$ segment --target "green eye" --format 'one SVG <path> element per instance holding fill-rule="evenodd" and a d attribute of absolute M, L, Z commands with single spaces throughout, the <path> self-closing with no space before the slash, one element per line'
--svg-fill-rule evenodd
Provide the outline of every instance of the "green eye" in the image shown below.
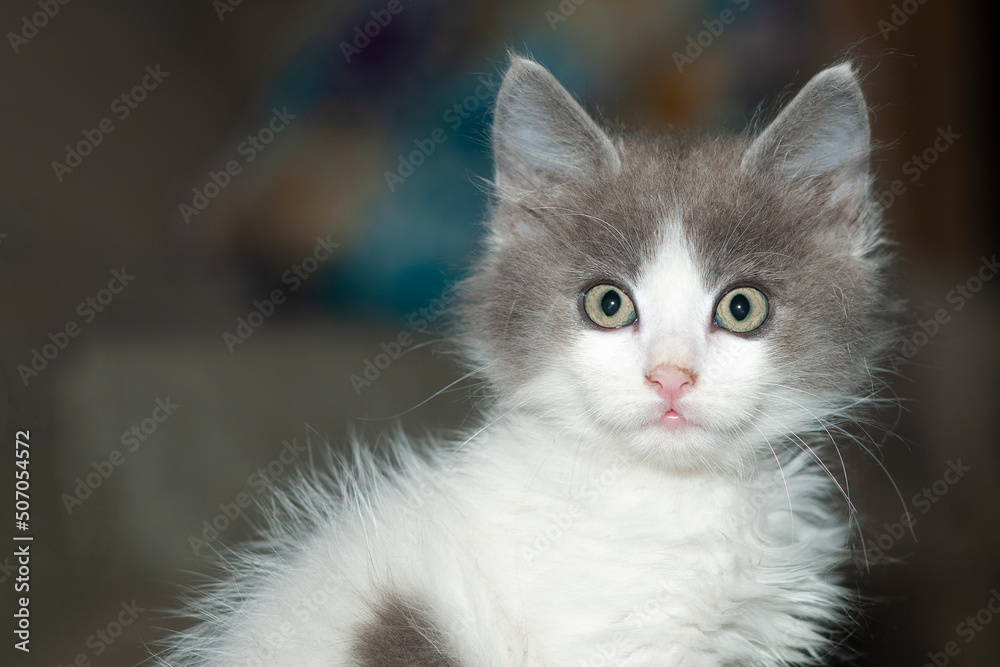
<path fill-rule="evenodd" d="M 619 288 L 613 285 L 605 284 L 600 284 L 589 289 L 584 295 L 584 309 L 587 315 L 594 323 L 603 328 L 613 329 L 631 325 L 637 320 L 637 316 L 634 305 L 629 297 Z"/>
<path fill-rule="evenodd" d="M 739 287 L 728 292 L 718 303 L 713 320 L 715 324 L 721 328 L 738 333 L 745 333 L 756 329 L 762 325 L 768 316 L 768 301 L 762 292 L 752 287 Z"/>

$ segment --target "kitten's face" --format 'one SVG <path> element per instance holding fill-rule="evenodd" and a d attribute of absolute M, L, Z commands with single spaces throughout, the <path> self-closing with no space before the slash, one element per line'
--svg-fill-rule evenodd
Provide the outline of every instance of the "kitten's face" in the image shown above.
<path fill-rule="evenodd" d="M 495 137 L 500 198 L 493 219 L 491 246 L 478 273 L 471 278 L 467 310 L 473 354 L 499 392 L 502 407 L 526 409 L 560 424 L 570 434 L 607 436 L 608 441 L 675 468 L 734 468 L 765 452 L 785 434 L 819 427 L 869 381 L 869 367 L 882 344 L 877 333 L 886 305 L 876 252 L 878 221 L 867 196 L 867 122 L 862 105 L 864 155 L 851 157 L 852 139 L 842 132 L 831 140 L 850 163 L 826 165 L 828 146 L 790 166 L 787 151 L 776 164 L 767 141 L 788 148 L 803 121 L 788 111 L 758 138 L 696 143 L 607 138 L 536 64 L 519 61 L 509 71 L 498 104 Z M 807 165 L 824 164 L 821 176 L 802 170 Z"/>

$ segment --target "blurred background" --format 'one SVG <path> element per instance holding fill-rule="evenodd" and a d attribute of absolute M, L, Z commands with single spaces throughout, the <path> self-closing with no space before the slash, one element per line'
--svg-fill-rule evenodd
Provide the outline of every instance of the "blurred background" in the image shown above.
<path fill-rule="evenodd" d="M 206 570 L 214 548 L 246 537 L 264 481 L 308 461 L 307 445 L 340 444 L 351 427 L 375 438 L 400 419 L 410 432 L 463 427 L 473 410 L 465 382 L 426 401 L 461 377 L 461 368 L 433 352 L 451 282 L 461 276 L 480 238 L 491 166 L 487 139 L 489 112 L 508 48 L 531 54 L 607 122 L 663 132 L 742 129 L 757 112 L 772 112 L 819 69 L 849 54 L 858 61 L 872 106 L 879 190 L 903 259 L 898 283 L 917 313 L 896 350 L 911 361 L 891 386 L 901 405 L 880 415 L 894 427 L 876 461 L 859 451 L 853 489 L 867 540 L 892 566 L 859 567 L 855 583 L 874 603 L 850 644 L 870 665 L 996 665 L 1000 656 L 1000 621 L 987 606 L 1000 604 L 999 418 L 1000 304 L 994 259 L 1000 248 L 994 209 L 996 126 L 986 95 L 995 79 L 985 16 L 969 2 L 740 0 L 491 2 L 156 0 L 142 3 L 11 0 L 0 6 L 3 147 L 0 151 L 0 362 L 4 448 L 0 493 L 12 499 L 15 432 L 31 430 L 31 656 L 9 650 L 15 562 L 10 536 L 0 538 L 5 665 L 136 665 L 173 621 L 164 616 L 182 585 Z M 916 540 L 899 522 L 910 511 Z"/>

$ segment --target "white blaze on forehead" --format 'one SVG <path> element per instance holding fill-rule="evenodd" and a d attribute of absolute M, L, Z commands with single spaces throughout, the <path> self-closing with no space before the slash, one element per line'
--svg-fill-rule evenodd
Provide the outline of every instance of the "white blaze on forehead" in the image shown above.
<path fill-rule="evenodd" d="M 636 305 L 639 313 L 640 333 L 647 356 L 645 363 L 647 370 L 660 364 L 670 364 L 697 372 L 697 367 L 705 352 L 714 303 L 714 295 L 708 292 L 703 275 L 676 216 L 665 221 L 665 233 L 657 253 L 643 269 L 635 289 Z"/>

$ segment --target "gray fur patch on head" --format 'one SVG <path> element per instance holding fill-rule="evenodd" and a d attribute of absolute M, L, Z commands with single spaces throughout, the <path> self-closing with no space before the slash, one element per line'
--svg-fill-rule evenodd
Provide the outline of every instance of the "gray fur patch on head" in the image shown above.
<path fill-rule="evenodd" d="M 393 594 L 387 594 L 374 609 L 374 618 L 359 628 L 353 649 L 353 655 L 360 667 L 458 667 L 458 663 L 450 656 L 443 632 L 436 626 L 429 610 L 414 602 Z"/>

